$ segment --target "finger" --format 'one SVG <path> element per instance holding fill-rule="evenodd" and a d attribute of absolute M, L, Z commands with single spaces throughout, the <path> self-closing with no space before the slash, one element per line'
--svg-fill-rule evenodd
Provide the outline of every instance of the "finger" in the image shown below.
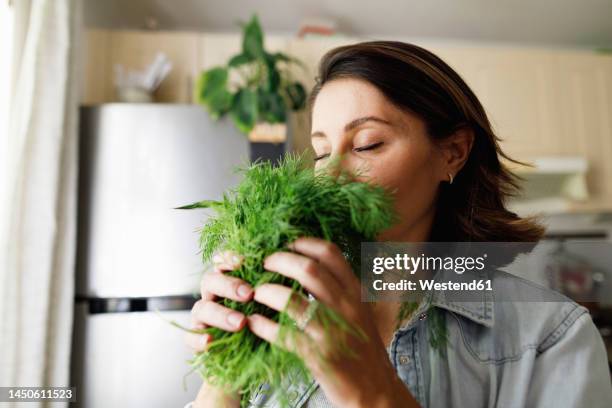
<path fill-rule="evenodd" d="M 194 305 L 191 310 L 191 328 L 192 330 L 196 330 L 205 329 L 207 326 L 201 322 L 197 320 L 196 320 L 194 308 L 196 307 L 196 306 L 195 302 Z"/>
<path fill-rule="evenodd" d="M 229 266 L 230 270 L 238 268 L 244 260 L 244 257 L 232 251 L 223 251 L 213 254 L 212 260 L 214 265 L 218 265 Z"/>
<path fill-rule="evenodd" d="M 243 302 L 250 300 L 253 295 L 253 288 L 247 283 L 241 279 L 216 272 L 212 272 L 205 275 L 202 280 L 202 292 L 206 292 L 207 298 L 206 300 L 211 300 L 210 295 L 227 298 L 238 301 Z"/>
<path fill-rule="evenodd" d="M 346 285 L 347 282 L 353 282 L 357 284 L 358 280 L 345 258 L 340 249 L 337 245 L 329 241 L 320 238 L 312 237 L 302 237 L 295 240 L 288 245 L 289 248 L 299 253 L 314 259 L 326 267 L 333 275 L 340 284 Z"/>
<path fill-rule="evenodd" d="M 276 284 L 264 284 L 256 288 L 255 293 L 254 300 L 271 308 L 278 311 L 285 311 L 292 320 L 299 324 L 304 322 L 310 303 L 304 296 L 291 290 L 291 289 L 285 286 Z M 311 317 L 309 322 L 306 323 L 303 329 L 311 338 L 318 339 L 322 337 L 321 334 L 322 330 L 318 320 L 315 318 Z"/>
<path fill-rule="evenodd" d="M 279 345 L 278 340 L 280 325 L 265 317 L 261 315 L 257 314 L 253 314 L 247 317 L 247 323 L 248 327 L 254 334 L 270 343 Z"/>
<path fill-rule="evenodd" d="M 212 337 L 210 334 L 199 334 L 188 332 L 186 332 L 184 340 L 187 345 L 195 352 L 200 352 L 205 351 Z"/>
<path fill-rule="evenodd" d="M 285 286 L 277 284 L 264 284 L 257 287 L 255 291 L 254 300 L 271 308 L 280 312 L 283 311 L 287 313 L 291 319 L 295 320 L 296 322 L 301 320 L 309 304 L 308 300 L 302 295 Z"/>
<path fill-rule="evenodd" d="M 222 273 L 236 269 L 240 266 L 244 259 L 245 258 L 231 251 L 223 251 L 214 254 L 212 258 L 213 263 L 213 267 L 212 271 L 207 272 L 204 274 L 200 283 L 201 298 L 205 300 L 213 300 L 216 298 L 215 293 L 209 291 L 205 284 L 205 280 L 207 280 L 209 274 L 216 273 Z"/>
<path fill-rule="evenodd" d="M 300 356 L 305 357 L 312 353 L 314 348 L 316 348 L 316 343 L 308 336 L 301 332 L 293 330 L 281 334 L 281 326 L 277 323 L 259 314 L 248 315 L 248 327 L 255 335 L 272 344 L 274 344 L 288 351 L 298 353 Z"/>
<path fill-rule="evenodd" d="M 267 270 L 276 272 L 288 277 L 296 280 L 307 290 L 322 302 L 331 306 L 337 305 L 338 294 L 341 293 L 339 285 L 324 266 L 312 259 L 302 255 L 288 252 L 276 252 L 265 258 L 264 266 Z"/>
<path fill-rule="evenodd" d="M 241 330 L 246 323 L 245 316 L 241 313 L 228 308 L 212 301 L 199 300 L 192 310 L 193 317 L 196 321 L 206 325 L 216 327 L 226 331 L 235 332 Z"/>
<path fill-rule="evenodd" d="M 285 310 L 292 319 L 297 320 L 304 312 L 308 306 L 308 301 L 301 295 L 292 291 L 291 289 L 285 286 L 277 284 L 262 284 L 255 289 L 254 300 L 280 312 Z"/>

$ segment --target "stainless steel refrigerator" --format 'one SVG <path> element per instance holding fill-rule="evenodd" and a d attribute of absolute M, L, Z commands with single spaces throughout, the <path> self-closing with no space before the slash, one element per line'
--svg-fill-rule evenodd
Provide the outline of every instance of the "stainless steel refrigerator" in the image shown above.
<path fill-rule="evenodd" d="M 193 355 L 183 342 L 183 333 L 163 319 L 174 320 L 186 326 L 190 324 L 190 309 L 194 302 L 203 268 L 197 244 L 198 229 L 207 218 L 203 210 L 173 210 L 179 206 L 203 199 L 220 198 L 223 192 L 240 181 L 232 169 L 248 161 L 249 151 L 246 137 L 238 133 L 229 121 L 213 122 L 201 107 L 186 105 L 139 104 L 109 104 L 81 109 L 79 204 L 79 222 L 74 333 L 71 383 L 77 387 L 77 406 L 90 408 L 105 407 L 181 407 L 195 397 L 201 381 L 196 372 L 183 378 L 191 370 L 186 361 Z"/>

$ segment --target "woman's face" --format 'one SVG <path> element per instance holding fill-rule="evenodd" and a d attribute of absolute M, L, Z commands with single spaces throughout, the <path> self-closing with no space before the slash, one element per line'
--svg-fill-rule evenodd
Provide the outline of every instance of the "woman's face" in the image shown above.
<path fill-rule="evenodd" d="M 395 192 L 395 203 L 400 222 L 379 236 L 379 240 L 416 241 L 427 241 L 435 209 L 435 202 L 440 181 L 447 179 L 444 156 L 438 146 L 427 136 L 424 122 L 414 115 L 400 110 L 388 100 L 376 87 L 365 81 L 357 79 L 337 79 L 325 84 L 317 95 L 312 112 L 312 130 L 311 141 L 316 157 L 315 169 L 320 169 L 332 158 L 342 154 L 341 168 L 350 171 L 360 170 L 360 181 L 367 181 L 381 185 Z"/>

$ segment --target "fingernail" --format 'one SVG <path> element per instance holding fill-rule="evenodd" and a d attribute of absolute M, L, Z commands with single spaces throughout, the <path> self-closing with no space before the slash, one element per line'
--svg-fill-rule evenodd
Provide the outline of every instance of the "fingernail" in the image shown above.
<path fill-rule="evenodd" d="M 214 263 L 222 263 L 223 261 L 223 257 L 221 255 L 217 254 L 215 254 L 212 259 Z"/>
<path fill-rule="evenodd" d="M 210 337 L 210 335 L 208 334 L 203 334 L 201 337 L 201 341 L 203 346 L 206 346 L 208 344 Z"/>
<path fill-rule="evenodd" d="M 244 298 L 248 297 L 251 293 L 251 291 L 252 291 L 250 286 L 245 284 L 243 284 L 239 286 L 237 290 L 237 294 L 241 297 Z"/>
<path fill-rule="evenodd" d="M 242 314 L 235 312 L 233 312 L 229 314 L 227 318 L 228 322 L 233 326 L 238 326 L 241 322 L 243 318 Z"/>
<path fill-rule="evenodd" d="M 233 265 L 237 266 L 241 263 L 241 259 L 236 255 L 232 255 L 231 260 Z"/>

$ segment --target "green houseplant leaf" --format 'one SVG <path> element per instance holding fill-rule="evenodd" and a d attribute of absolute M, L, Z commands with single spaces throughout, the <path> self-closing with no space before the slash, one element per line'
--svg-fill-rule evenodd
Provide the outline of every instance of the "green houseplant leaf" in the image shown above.
<path fill-rule="evenodd" d="M 258 89 L 259 116 L 269 123 L 278 123 L 285 122 L 286 118 L 286 108 L 284 99 L 279 94 L 266 92 L 262 89 Z"/>
<path fill-rule="evenodd" d="M 258 105 L 257 94 L 251 90 L 246 88 L 238 91 L 234 96 L 232 104 L 231 116 L 235 124 L 241 132 L 248 133 L 254 126 L 258 117 Z"/>
<path fill-rule="evenodd" d="M 234 56 L 229 60 L 228 65 L 230 67 L 236 67 L 250 63 L 254 61 L 254 57 L 244 53 L 240 54 L 238 54 Z"/>
<path fill-rule="evenodd" d="M 204 72 L 202 76 L 200 77 L 196 86 L 196 93 L 195 97 L 198 102 L 207 108 L 212 117 L 216 119 L 225 114 L 230 109 L 232 102 L 232 94 L 227 90 L 228 72 L 226 68 L 222 67 L 214 67 Z"/>
<path fill-rule="evenodd" d="M 271 54 L 265 53 L 264 62 L 265 60 L 266 74 L 267 72 L 266 79 L 264 82 L 264 89 L 268 92 L 275 93 L 278 89 L 281 81 L 281 77 L 280 73 L 276 68 L 276 62 Z"/>
<path fill-rule="evenodd" d="M 243 54 L 247 55 L 254 58 L 258 58 L 263 55 L 264 50 L 263 43 L 263 34 L 257 16 L 253 15 L 251 19 L 244 28 L 244 34 L 242 46 L 243 50 Z"/>
<path fill-rule="evenodd" d="M 282 61 L 288 63 L 294 63 L 300 66 L 301 68 L 306 69 L 306 65 L 300 60 L 296 58 L 290 56 L 281 52 L 276 52 L 272 54 L 272 58 L 276 61 L 274 62 Z"/>
<path fill-rule="evenodd" d="M 290 106 L 292 110 L 297 110 L 301 109 L 305 106 L 306 98 L 306 92 L 303 86 L 298 82 L 294 82 L 286 86 L 285 90 L 287 94 L 290 101 Z"/>

